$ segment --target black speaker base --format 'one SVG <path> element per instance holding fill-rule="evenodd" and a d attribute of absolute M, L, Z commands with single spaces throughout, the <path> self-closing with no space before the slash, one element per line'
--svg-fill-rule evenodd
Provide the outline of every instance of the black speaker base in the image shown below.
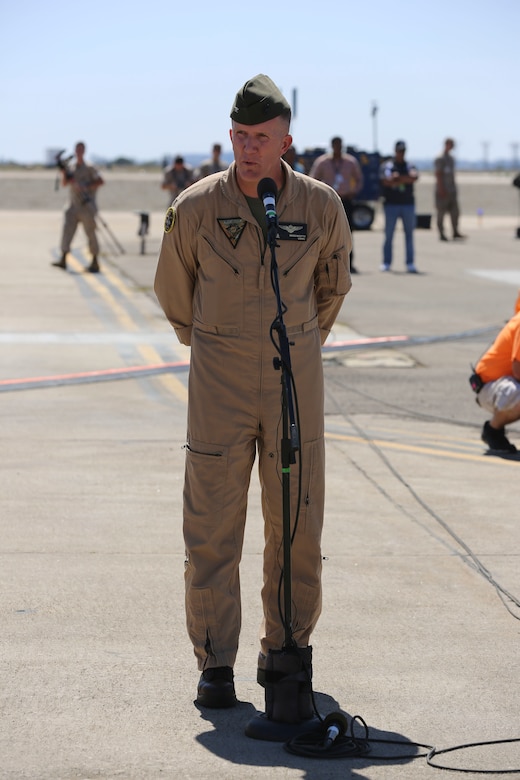
<path fill-rule="evenodd" d="M 274 721 L 267 718 L 266 713 L 260 713 L 252 718 L 247 725 L 245 731 L 245 735 L 251 738 L 265 741 L 282 742 L 286 742 L 301 734 L 307 733 L 314 730 L 319 727 L 322 722 L 317 716 L 310 719 L 295 724 Z"/>

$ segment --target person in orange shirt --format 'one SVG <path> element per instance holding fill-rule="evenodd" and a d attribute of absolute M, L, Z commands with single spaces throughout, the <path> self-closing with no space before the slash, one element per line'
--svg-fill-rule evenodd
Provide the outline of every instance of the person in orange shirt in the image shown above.
<path fill-rule="evenodd" d="M 477 396 L 477 403 L 492 414 L 492 418 L 484 423 L 481 437 L 491 450 L 510 453 L 514 453 L 518 450 L 508 439 L 505 433 L 505 426 L 520 420 L 520 293 L 515 304 L 516 313 L 502 329 L 491 346 L 480 359 L 476 366 L 476 373 L 482 384 Z"/>

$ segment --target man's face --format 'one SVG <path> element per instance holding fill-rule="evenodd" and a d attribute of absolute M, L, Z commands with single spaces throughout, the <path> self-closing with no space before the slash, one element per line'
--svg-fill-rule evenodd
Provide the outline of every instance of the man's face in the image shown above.
<path fill-rule="evenodd" d="M 237 170 L 237 176 L 240 186 L 250 189 L 255 188 L 259 181 L 266 177 L 279 178 L 280 172 L 280 159 L 292 143 L 292 138 L 288 133 L 287 121 L 280 117 L 276 117 L 263 123 L 255 125 L 244 125 L 233 121 L 230 133 Z"/>

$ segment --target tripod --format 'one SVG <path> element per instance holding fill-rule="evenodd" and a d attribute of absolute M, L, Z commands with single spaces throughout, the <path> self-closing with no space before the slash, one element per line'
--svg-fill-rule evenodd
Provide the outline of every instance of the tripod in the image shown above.
<path fill-rule="evenodd" d="M 100 234 L 104 239 L 107 244 L 109 251 L 114 251 L 113 247 L 115 247 L 115 254 L 125 254 L 125 250 L 119 242 L 105 221 L 97 211 L 96 216 L 96 220 L 98 224 L 98 229 L 100 229 Z M 104 235 L 101 230 L 100 226 L 104 229 Z"/>

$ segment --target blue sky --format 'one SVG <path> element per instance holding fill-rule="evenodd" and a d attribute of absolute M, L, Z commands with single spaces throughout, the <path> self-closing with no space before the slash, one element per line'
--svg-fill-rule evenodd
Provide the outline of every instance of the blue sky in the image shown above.
<path fill-rule="evenodd" d="M 198 1 L 178 2 L 95 0 L 82 4 L 58 1 L 17 3 L 2 0 L 0 10 L 0 107 L 0 160 L 43 162 L 46 148 L 72 148 L 77 140 L 86 140 L 88 155 L 112 159 L 120 154 L 141 161 L 177 154 L 207 153 L 216 140 L 229 152 L 229 114 L 235 93 L 245 81 L 261 71 L 271 76 L 292 103 L 293 90 L 297 91 L 297 114 L 292 126 L 296 148 L 328 146 L 332 135 L 341 135 L 346 142 L 371 152 L 375 139 L 380 152 L 389 153 L 398 137 L 407 140 L 409 157 L 419 159 L 435 156 L 447 134 L 457 139 L 456 156 L 472 160 L 514 158 L 513 144 L 520 143 L 519 58 L 520 0 L 439 0 L 430 4 L 412 0 L 379 0 L 351 2 L 336 0 L 303 1 L 295 4 Z M 370 111 L 374 101 L 378 107 L 375 123 Z"/>

